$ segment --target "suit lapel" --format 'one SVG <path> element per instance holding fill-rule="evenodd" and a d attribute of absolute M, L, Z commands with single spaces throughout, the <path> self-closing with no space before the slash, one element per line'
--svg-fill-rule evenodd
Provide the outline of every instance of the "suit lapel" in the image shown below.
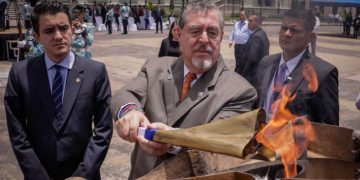
<path fill-rule="evenodd" d="M 293 71 L 289 76 L 292 78 L 290 82 L 288 83 L 291 85 L 290 89 L 291 95 L 294 95 L 297 90 L 300 86 L 301 84 L 304 80 L 303 71 L 304 67 L 307 63 L 309 58 L 309 52 L 306 50 L 301 58 L 299 62 Z"/>
<path fill-rule="evenodd" d="M 164 99 L 166 108 L 167 116 L 168 117 L 172 112 L 175 108 L 180 99 L 179 100 L 179 95 L 181 91 L 183 78 L 183 62 L 182 58 L 178 58 L 174 64 L 167 70 L 167 77 L 165 77 L 164 84 Z"/>
<path fill-rule="evenodd" d="M 44 110 L 52 124 L 54 129 L 57 130 L 55 119 L 55 111 L 53 105 L 53 101 L 52 99 L 47 70 L 45 62 L 44 54 L 32 60 L 31 59 L 32 63 L 27 63 L 30 64 L 27 72 L 30 79 L 29 82 L 34 84 L 29 86 L 34 87 L 30 89 L 30 93 L 31 95 L 36 94 L 36 97 L 33 99 L 38 99 L 42 102 L 43 106 L 42 110 Z M 35 73 L 30 73 L 33 72 Z"/>
<path fill-rule="evenodd" d="M 60 129 L 62 128 L 64 124 L 68 121 L 68 117 L 76 99 L 81 86 L 84 79 L 83 76 L 83 72 L 82 67 L 79 61 L 78 60 L 79 56 L 75 56 L 75 60 L 72 69 L 69 69 L 68 72 L 65 90 L 63 102 L 62 117 L 63 120 Z"/>
<path fill-rule="evenodd" d="M 182 115 L 183 116 L 189 111 L 197 104 L 207 97 L 209 95 L 209 91 L 210 87 L 214 86 L 220 74 L 224 68 L 225 66 L 221 56 L 215 65 L 207 72 L 202 75 L 190 89 L 186 98 L 177 106 L 176 110 L 172 111 L 169 115 L 168 124 L 170 126 L 172 126 L 181 119 Z M 182 82 L 184 77 L 182 77 L 182 80 L 180 85 L 182 88 Z M 180 95 L 178 92 L 177 96 L 179 97 Z"/>
<path fill-rule="evenodd" d="M 270 86 L 272 81 L 276 70 L 279 65 L 281 56 L 281 54 L 280 54 L 274 58 L 273 60 L 274 62 L 269 64 L 271 64 L 271 65 L 266 67 L 263 72 L 264 76 L 262 76 L 263 80 L 264 83 L 262 83 L 260 100 L 259 105 L 259 107 L 263 107 L 269 88 L 273 88 L 271 87 Z"/>

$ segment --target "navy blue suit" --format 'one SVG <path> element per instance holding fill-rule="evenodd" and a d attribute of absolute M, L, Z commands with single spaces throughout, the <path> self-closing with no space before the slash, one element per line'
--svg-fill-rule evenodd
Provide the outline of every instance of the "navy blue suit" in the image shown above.
<path fill-rule="evenodd" d="M 109 107 L 111 96 L 110 84 L 105 66 L 101 63 L 83 59 L 76 55 L 73 67 L 68 72 L 63 101 L 63 106 L 61 114 L 63 120 L 60 127 L 56 126 L 55 115 L 44 57 L 44 53 L 43 55 L 13 65 L 10 71 L 4 99 L 9 133 L 10 138 L 14 152 L 26 180 L 27 179 L 63 179 L 73 176 L 82 177 L 88 179 L 100 179 L 100 167 L 107 153 L 112 135 L 112 121 Z"/>

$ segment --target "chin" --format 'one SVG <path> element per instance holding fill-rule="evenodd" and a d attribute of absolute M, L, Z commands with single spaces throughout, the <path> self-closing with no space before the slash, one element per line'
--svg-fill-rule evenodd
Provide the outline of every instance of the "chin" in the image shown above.
<path fill-rule="evenodd" d="M 213 63 L 212 64 L 212 59 L 210 58 L 202 59 L 204 58 L 199 59 L 197 58 L 193 58 L 192 61 L 193 65 L 198 69 L 204 72 L 211 68 Z"/>

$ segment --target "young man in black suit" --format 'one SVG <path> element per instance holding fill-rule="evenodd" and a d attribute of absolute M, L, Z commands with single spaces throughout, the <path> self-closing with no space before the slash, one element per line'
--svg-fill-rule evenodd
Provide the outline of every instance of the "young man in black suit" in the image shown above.
<path fill-rule="evenodd" d="M 286 87 L 292 95 L 296 94 L 295 99 L 287 104 L 291 112 L 297 115 L 307 115 L 311 121 L 335 125 L 339 125 L 339 110 L 338 87 L 338 71 L 336 67 L 309 52 L 308 48 L 308 44 L 314 37 L 313 29 L 315 24 L 315 17 L 310 10 L 295 10 L 291 9 L 284 14 L 279 34 L 279 44 L 284 52 L 263 58 L 260 63 L 257 74 L 257 84 L 256 88 L 259 96 L 257 107 L 264 108 L 269 119 L 275 114 L 278 106 L 272 106 L 273 102 L 278 99 L 282 87 Z M 314 91 L 308 88 L 309 82 L 307 77 L 309 71 L 307 71 L 309 67 L 314 69 L 318 83 L 318 89 Z"/>
<path fill-rule="evenodd" d="M 69 51 L 74 28 L 71 24 L 71 19 L 67 8 L 60 3 L 54 2 L 45 2 L 35 6 L 31 15 L 31 19 L 35 36 L 38 42 L 44 45 L 45 53 L 37 57 L 14 64 L 10 71 L 4 99 L 10 140 L 15 154 L 25 179 L 65 179 L 71 177 L 79 177 L 85 179 L 100 179 L 100 167 L 107 153 L 112 135 L 112 120 L 109 107 L 111 96 L 110 84 L 105 66 L 101 63 L 84 59 Z"/>

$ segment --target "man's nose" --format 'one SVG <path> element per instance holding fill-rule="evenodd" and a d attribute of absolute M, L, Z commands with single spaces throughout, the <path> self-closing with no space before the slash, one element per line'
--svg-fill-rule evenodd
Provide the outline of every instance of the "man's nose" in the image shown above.
<path fill-rule="evenodd" d="M 57 40 L 62 39 L 62 34 L 60 30 L 55 30 L 54 35 L 54 39 Z"/>
<path fill-rule="evenodd" d="M 200 38 L 199 41 L 203 43 L 208 43 L 209 42 L 209 38 L 207 32 L 208 31 L 203 31 L 201 35 L 200 34 Z"/>
<path fill-rule="evenodd" d="M 290 29 L 290 28 L 288 29 L 283 33 L 287 36 L 291 36 L 292 34 Z"/>

